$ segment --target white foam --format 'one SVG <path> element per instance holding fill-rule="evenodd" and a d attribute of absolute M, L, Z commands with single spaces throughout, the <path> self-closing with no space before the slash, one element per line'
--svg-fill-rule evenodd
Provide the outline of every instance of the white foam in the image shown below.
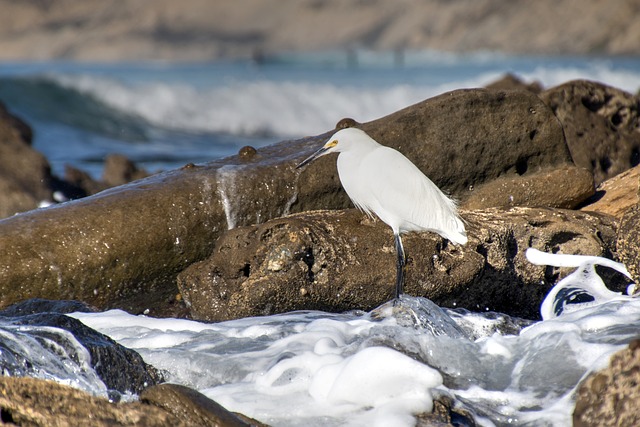
<path fill-rule="evenodd" d="M 597 81 L 634 93 L 640 88 L 640 72 L 631 68 L 617 67 L 609 60 L 593 60 L 559 61 L 548 58 L 530 71 L 529 64 L 507 56 L 491 53 L 471 55 L 452 55 L 434 52 L 413 53 L 416 70 L 424 69 L 423 77 L 413 73 L 406 81 L 390 79 L 383 85 L 373 81 L 368 87 L 356 81 L 336 83 L 331 80 L 331 71 L 326 76 L 292 80 L 271 79 L 259 74 L 239 76 L 198 76 L 193 84 L 186 80 L 178 81 L 166 80 L 150 71 L 150 80 L 125 83 L 114 78 L 86 74 L 72 75 L 58 73 L 49 75 L 58 83 L 90 95 L 123 112 L 141 117 L 161 127 L 199 132 L 221 132 L 239 135 L 271 134 L 281 136 L 300 136 L 317 134 L 332 129 L 337 121 L 344 117 L 351 117 L 362 122 L 378 118 L 420 101 L 450 90 L 469 87 L 481 87 L 499 78 L 507 71 L 511 71 L 527 81 L 539 81 L 547 88 L 575 79 L 587 79 Z M 383 62 L 373 60 L 363 63 L 362 76 L 366 75 L 366 70 L 384 69 Z M 468 66 L 477 73 L 465 73 L 445 78 L 441 74 Z"/>
<path fill-rule="evenodd" d="M 606 366 L 609 357 L 636 336 L 640 320 L 640 300 L 613 300 L 531 325 L 517 335 L 484 334 L 474 341 L 453 328 L 455 339 L 421 324 L 425 322 L 448 323 L 446 310 L 433 311 L 431 305 L 406 296 L 403 300 L 404 309 L 422 310 L 415 317 L 425 321 L 406 325 L 402 309 L 397 322 L 392 312 L 380 318 L 380 309 L 375 316 L 313 312 L 297 312 L 274 316 L 242 319 L 214 324 L 172 319 L 155 319 L 114 311 L 92 314 L 76 312 L 73 316 L 140 352 L 146 361 L 167 373 L 167 380 L 196 388 L 228 409 L 246 414 L 269 424 L 279 426 L 414 425 L 414 414 L 430 410 L 434 391 L 445 392 L 463 401 L 477 412 L 482 425 L 505 424 L 519 425 L 538 419 L 542 425 L 570 425 L 574 387 L 589 371 Z M 457 314 L 453 318 L 465 330 L 475 330 L 464 323 L 478 323 L 477 330 L 485 330 L 487 321 L 479 313 Z M 443 375 L 447 378 L 446 387 L 441 384 Z"/>
<path fill-rule="evenodd" d="M 615 300 L 623 300 L 631 298 L 609 290 L 595 270 L 596 265 L 606 266 L 615 270 L 630 278 L 631 276 L 623 264 L 602 257 L 578 255 L 545 253 L 529 247 L 526 252 L 527 259 L 532 263 L 538 265 L 548 265 L 558 267 L 577 267 L 577 269 L 554 286 L 545 298 L 540 309 L 542 319 L 547 320 L 571 312 Z"/>
<path fill-rule="evenodd" d="M 58 83 L 91 95 L 120 111 L 139 116 L 160 127 L 197 132 L 218 132 L 239 135 L 254 135 L 269 134 L 287 137 L 319 134 L 333 128 L 337 121 L 345 117 L 353 117 L 360 121 L 369 121 L 398 110 L 436 94 L 427 87 L 418 87 L 400 84 L 382 88 L 361 88 L 325 83 L 303 82 L 284 82 L 267 80 L 232 82 L 224 86 L 216 86 L 203 89 L 180 83 L 151 83 L 132 85 L 107 78 L 85 75 L 81 76 L 53 75 Z"/>

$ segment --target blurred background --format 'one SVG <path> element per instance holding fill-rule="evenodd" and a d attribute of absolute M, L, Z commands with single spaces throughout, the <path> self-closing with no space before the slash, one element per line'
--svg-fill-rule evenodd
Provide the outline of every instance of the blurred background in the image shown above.
<path fill-rule="evenodd" d="M 640 85 L 640 0 L 395 0 L 245 0 L 223 1 L 191 0 L 0 0 L 0 101 L 30 124 L 34 131 L 34 147 L 46 155 L 56 174 L 63 175 L 67 164 L 100 177 L 106 154 L 120 152 L 151 172 L 206 161 L 236 153 L 244 145 L 262 146 L 276 141 L 329 131 L 343 116 L 366 122 L 451 89 L 484 86 L 510 73 L 527 83 L 537 82 L 546 87 L 583 77 L 636 93 Z"/>

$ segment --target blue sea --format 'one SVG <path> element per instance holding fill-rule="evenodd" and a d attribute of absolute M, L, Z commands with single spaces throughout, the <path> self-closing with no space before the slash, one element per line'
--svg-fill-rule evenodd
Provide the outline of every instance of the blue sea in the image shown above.
<path fill-rule="evenodd" d="M 244 145 L 258 147 L 281 140 L 318 134 L 332 129 L 341 118 L 348 117 L 363 122 L 378 118 L 425 99 L 454 89 L 484 86 L 510 72 L 527 82 L 539 81 L 547 88 L 574 79 L 592 79 L 635 93 L 640 89 L 640 58 L 614 57 L 576 57 L 510 56 L 494 53 L 455 54 L 436 52 L 388 52 L 352 51 L 281 55 L 265 58 L 259 63 L 248 60 L 223 61 L 204 63 L 87 63 L 65 62 L 0 63 L 0 100 L 32 126 L 35 132 L 34 146 L 48 157 L 56 174 L 63 175 L 65 163 L 86 170 L 97 178 L 101 176 L 104 157 L 111 152 L 124 154 L 151 172 L 176 168 L 190 162 L 200 163 L 233 154 Z"/>
<path fill-rule="evenodd" d="M 71 316 L 139 352 L 147 362 L 161 369 L 168 381 L 193 387 L 228 408 L 274 426 L 415 426 L 415 415 L 432 410 L 435 397 L 452 397 L 457 405 L 472 412 L 479 426 L 570 426 L 578 383 L 591 373 L 607 366 L 610 356 L 640 337 L 640 299 L 632 296 L 607 291 L 593 265 L 609 265 L 628 276 L 624 266 L 603 259 L 531 252 L 528 259 L 534 264 L 575 267 L 575 272 L 557 285 L 541 308 L 542 322 L 519 321 L 502 314 L 441 309 L 427 299 L 405 296 L 397 307 L 387 304 L 371 312 L 329 313 L 309 311 L 240 319 L 212 324 L 181 319 L 156 319 L 115 310 L 98 313 L 75 313 Z M 640 86 L 640 58 L 508 56 L 494 53 L 458 54 L 423 52 L 386 53 L 361 51 L 282 55 L 260 61 L 226 61 L 192 64 L 148 63 L 95 64 L 62 62 L 0 64 L 0 100 L 30 124 L 35 132 L 34 146 L 48 157 L 56 174 L 62 175 L 67 164 L 89 171 L 96 179 L 101 176 L 105 154 L 122 153 L 150 171 L 173 169 L 190 162 L 199 163 L 234 154 L 244 145 L 260 146 L 285 139 L 317 134 L 332 129 L 339 120 L 348 116 L 364 123 L 441 93 L 460 88 L 481 87 L 511 72 L 526 82 L 538 81 L 547 88 L 574 79 L 592 79 L 636 94 Z M 88 363 L 89 353 L 69 334 L 49 328 L 13 325 L 4 319 L 0 324 L 1 343 L 12 352 L 0 352 L 0 365 L 15 353 L 31 367 L 25 375 L 54 380 L 102 396 L 113 396 Z"/>

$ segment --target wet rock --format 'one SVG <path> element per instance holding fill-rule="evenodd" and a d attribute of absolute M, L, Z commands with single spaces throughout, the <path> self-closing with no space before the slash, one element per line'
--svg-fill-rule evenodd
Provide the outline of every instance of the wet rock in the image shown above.
<path fill-rule="evenodd" d="M 562 123 L 568 146 L 575 165 L 592 170 L 596 185 L 640 163 L 640 102 L 638 98 L 624 91 L 591 81 L 577 80 L 541 92 L 540 97 L 551 108 Z"/>
<path fill-rule="evenodd" d="M 0 103 L 0 218 L 6 217 L 38 207 L 40 202 L 53 200 L 50 185 L 52 178 L 48 162 L 43 155 L 31 147 L 32 132 L 28 125 L 20 119 L 10 113 L 2 103 Z"/>
<path fill-rule="evenodd" d="M 220 237 L 210 258 L 188 268 L 178 276 L 178 285 L 195 318 L 212 321 L 306 309 L 314 309 L 337 312 L 355 309 L 370 310 L 392 298 L 395 278 L 395 252 L 391 229 L 380 221 L 370 219 L 356 210 L 306 212 L 270 221 L 263 224 L 230 230 Z M 457 247 L 430 233 L 408 233 L 403 239 L 408 257 L 405 291 L 410 295 L 427 297 L 441 306 L 466 308 L 474 311 L 489 310 L 532 319 L 539 318 L 539 306 L 548 289 L 570 271 L 531 265 L 524 257 L 525 248 L 531 247 L 554 252 L 611 256 L 615 253 L 615 221 L 612 217 L 558 209 L 513 208 L 509 210 L 492 209 L 461 213 L 467 222 L 469 244 Z"/>
<path fill-rule="evenodd" d="M 637 166 L 603 182 L 597 187 L 595 195 L 591 198 L 586 200 L 584 206 L 580 207 L 582 211 L 597 212 L 611 215 L 619 219 L 623 217 L 626 212 L 638 204 L 640 201 L 639 193 L 640 189 L 640 166 Z"/>
<path fill-rule="evenodd" d="M 56 313 L 63 314 L 77 312 L 97 312 L 98 310 L 94 307 L 92 307 L 85 303 L 80 301 L 48 300 L 44 299 L 34 298 L 14 304 L 0 311 L 0 316 L 7 317 L 15 317 L 43 313 Z"/>
<path fill-rule="evenodd" d="M 41 210 L 33 211 L 0 221 L 0 307 L 33 297 L 82 300 L 102 309 L 117 307 L 136 313 L 148 310 L 150 315 L 185 316 L 185 312 L 175 282 L 177 274 L 191 264 L 206 258 L 211 252 L 219 235 L 226 229 L 263 222 L 291 212 L 322 208 L 350 208 L 351 203 L 339 184 L 334 155 L 322 158 L 300 171 L 294 167 L 327 139 L 328 133 L 319 136 L 283 142 L 259 149 L 251 159 L 234 156 L 199 166 L 162 173 L 82 199 Z M 519 91 L 460 90 L 438 96 L 361 126 L 381 142 L 399 149 L 415 162 L 440 186 L 462 200 L 485 183 L 499 177 L 525 176 L 538 171 L 567 166 L 570 158 L 559 123 L 547 106 L 531 93 Z"/>
<path fill-rule="evenodd" d="M 28 378 L 0 377 L 0 409 L 2 424 L 39 427 L 60 426 L 84 426 L 88 427 L 127 426 L 163 427 L 167 426 L 186 427 L 195 427 L 197 424 L 190 424 L 186 421 L 153 405 L 147 405 L 139 402 L 125 403 L 111 403 L 106 399 L 92 396 L 77 389 L 50 381 Z"/>
<path fill-rule="evenodd" d="M 238 414 L 231 413 L 219 404 L 197 391 L 184 386 L 173 384 L 162 384 L 147 389 L 139 396 L 142 402 L 159 407 L 190 425 L 195 425 L 203 427 L 244 427 L 255 426 L 260 427 L 266 425 Z"/>
<path fill-rule="evenodd" d="M 607 368 L 588 376 L 578 387 L 575 409 L 573 415 L 573 426 L 578 427 L 636 426 L 640 424 L 640 414 L 637 409 L 640 404 L 640 356 L 640 340 L 632 341 L 628 348 L 613 355 Z"/>
<path fill-rule="evenodd" d="M 486 86 L 487 89 L 498 90 L 525 90 L 537 94 L 541 92 L 543 88 L 540 82 L 527 83 L 518 77 L 510 73 L 508 73 L 501 78 L 491 83 Z"/>
<path fill-rule="evenodd" d="M 66 316 L 62 313 L 80 310 L 92 310 L 86 304 L 75 302 L 32 300 L 17 304 L 1 312 L 0 315 L 7 316 L 4 320 L 15 325 L 48 326 L 59 328 L 70 332 L 82 346 L 87 349 L 91 357 L 90 364 L 109 390 L 114 390 L 121 393 L 131 392 L 137 394 L 147 387 L 164 381 L 161 375 L 154 367 L 145 363 L 138 353 L 119 344 L 110 338 L 88 327 L 74 318 Z M 56 341 L 56 335 L 50 333 L 49 340 Z M 55 312 L 50 310 L 61 310 L 61 312 Z M 62 342 L 61 347 L 66 346 Z"/>

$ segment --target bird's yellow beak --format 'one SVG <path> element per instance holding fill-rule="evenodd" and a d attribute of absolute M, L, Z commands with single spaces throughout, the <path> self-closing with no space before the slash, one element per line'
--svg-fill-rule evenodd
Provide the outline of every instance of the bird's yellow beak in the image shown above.
<path fill-rule="evenodd" d="M 320 157 L 325 154 L 329 150 L 337 145 L 337 140 L 331 140 L 319 149 L 306 159 L 296 166 L 296 169 L 304 166 L 310 163 L 319 157 Z"/>

